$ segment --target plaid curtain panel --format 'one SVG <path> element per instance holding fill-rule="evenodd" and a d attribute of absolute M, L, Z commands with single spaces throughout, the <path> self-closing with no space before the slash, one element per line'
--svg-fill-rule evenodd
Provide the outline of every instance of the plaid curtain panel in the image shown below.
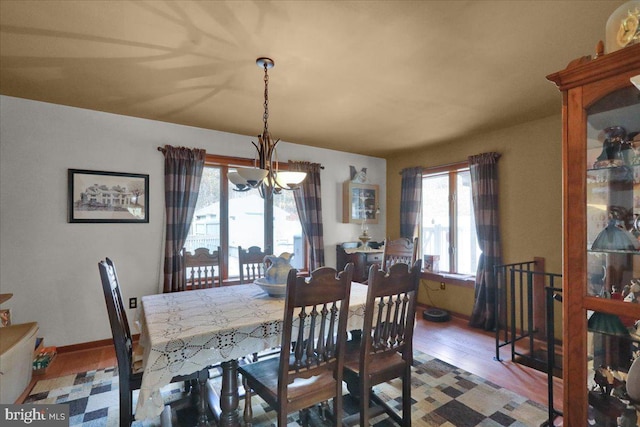
<path fill-rule="evenodd" d="M 401 172 L 402 177 L 401 186 L 400 219 L 400 236 L 412 239 L 418 235 L 419 218 L 422 202 L 422 167 L 404 168 Z"/>
<path fill-rule="evenodd" d="M 469 322 L 470 326 L 492 330 L 495 323 L 495 310 L 497 286 L 494 270 L 494 266 L 501 264 L 501 246 L 499 228 L 498 203 L 498 175 L 497 164 L 500 154 L 493 152 L 468 157 L 471 178 L 473 207 L 475 216 L 478 244 L 482 252 L 479 259 L 475 287 L 475 299 L 472 314 Z"/>
<path fill-rule="evenodd" d="M 294 190 L 294 197 L 303 230 L 310 247 L 310 270 L 312 271 L 320 267 L 325 265 L 323 233 L 321 193 L 321 179 L 320 175 L 321 165 L 316 163 L 302 162 L 295 162 L 289 161 L 290 170 L 306 172 L 307 176 L 298 189 Z"/>
<path fill-rule="evenodd" d="M 164 265 L 164 279 L 163 292 L 174 292 L 184 290 L 183 260 L 180 254 L 189 231 L 197 200 L 204 164 L 206 152 L 202 149 L 191 149 L 183 147 L 173 147 L 166 144 L 163 150 L 165 158 L 165 198 L 166 220 L 166 235 Z"/>

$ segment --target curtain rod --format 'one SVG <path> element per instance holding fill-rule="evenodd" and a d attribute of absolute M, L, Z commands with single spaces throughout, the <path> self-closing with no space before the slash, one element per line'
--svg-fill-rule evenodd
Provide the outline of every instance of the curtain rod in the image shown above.
<path fill-rule="evenodd" d="M 433 169 L 448 168 L 454 166 L 468 164 L 468 161 L 459 161 L 457 162 L 453 162 L 445 164 L 430 166 L 415 166 L 417 167 L 421 167 L 423 171 Z M 401 168 L 403 169 L 398 173 L 402 176 L 402 170 L 403 170 L 408 168 Z"/>
<path fill-rule="evenodd" d="M 159 146 L 158 145 L 157 150 L 163 153 L 167 152 L 166 151 L 165 147 Z M 324 170 L 326 168 L 322 165 L 320 165 L 320 169 Z M 228 157 L 231 159 L 234 159 L 234 157 Z M 221 157 L 227 157 L 229 156 L 218 156 Z M 310 161 L 309 163 L 311 163 Z"/>

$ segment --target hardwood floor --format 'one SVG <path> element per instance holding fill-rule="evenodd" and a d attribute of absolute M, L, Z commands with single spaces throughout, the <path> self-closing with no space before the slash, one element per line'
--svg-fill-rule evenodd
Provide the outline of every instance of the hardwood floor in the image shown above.
<path fill-rule="evenodd" d="M 494 334 L 467 326 L 467 321 L 453 317 L 450 321 L 441 323 L 428 322 L 422 319 L 420 308 L 414 334 L 414 348 L 477 375 L 534 401 L 547 405 L 547 379 L 546 374 L 510 361 L 509 349 L 505 348 L 501 350 L 501 361 L 494 361 L 495 349 Z M 106 346 L 86 350 L 63 353 L 59 353 L 45 375 L 33 376 L 29 391 L 38 380 L 57 377 L 117 365 L 114 347 Z M 557 410 L 562 410 L 562 382 L 556 378 L 554 384 L 554 405 Z M 26 391 L 19 401 L 23 400 L 28 395 Z"/>
<path fill-rule="evenodd" d="M 491 381 L 500 386 L 515 392 L 533 401 L 546 405 L 548 399 L 547 374 L 511 361 L 509 347 L 501 348 L 500 361 L 494 360 L 495 354 L 495 333 L 469 327 L 466 320 L 454 317 L 449 322 L 437 323 L 422 320 L 419 309 L 414 334 L 414 348 Z M 554 377 L 554 409 L 561 411 L 563 392 L 561 379 Z"/>

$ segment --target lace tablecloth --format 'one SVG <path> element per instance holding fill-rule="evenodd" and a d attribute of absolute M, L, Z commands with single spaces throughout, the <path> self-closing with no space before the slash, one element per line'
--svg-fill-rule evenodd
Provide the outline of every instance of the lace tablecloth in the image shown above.
<path fill-rule="evenodd" d="M 162 412 L 164 406 L 160 391 L 175 375 L 185 375 L 202 370 L 208 366 L 226 361 L 240 358 L 259 351 L 280 345 L 284 308 L 284 298 L 270 298 L 258 285 L 248 284 L 199 290 L 144 296 L 138 316 L 141 331 L 140 343 L 144 348 L 144 373 L 135 415 L 138 420 L 156 417 Z M 367 286 L 352 282 L 349 317 L 347 330 L 360 329 L 362 325 L 366 300 Z"/>

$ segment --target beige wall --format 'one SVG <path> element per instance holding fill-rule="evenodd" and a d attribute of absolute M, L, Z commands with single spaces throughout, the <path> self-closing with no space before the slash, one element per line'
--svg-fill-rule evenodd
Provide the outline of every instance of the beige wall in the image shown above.
<path fill-rule="evenodd" d="M 387 159 L 387 191 L 386 208 L 388 237 L 395 238 L 399 237 L 400 172 L 404 167 L 420 166 L 427 167 L 463 161 L 470 155 L 494 151 L 502 154 L 499 163 L 499 193 L 501 232 L 504 263 L 528 261 L 536 257 L 546 258 L 546 272 L 562 273 L 562 208 L 561 153 L 561 116 L 554 116 L 490 133 L 478 135 L 400 154 Z M 419 299 L 421 303 L 432 305 L 458 313 L 470 315 L 473 303 L 473 289 L 448 284 L 445 291 L 440 291 L 438 283 L 422 281 Z"/>

